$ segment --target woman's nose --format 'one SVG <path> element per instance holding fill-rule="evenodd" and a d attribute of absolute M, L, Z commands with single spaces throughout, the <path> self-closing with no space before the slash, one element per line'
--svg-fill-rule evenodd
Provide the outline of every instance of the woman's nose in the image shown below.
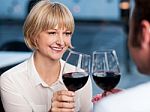
<path fill-rule="evenodd" d="M 60 45 L 63 45 L 64 43 L 63 34 L 59 34 L 57 38 L 57 42 L 56 43 Z"/>

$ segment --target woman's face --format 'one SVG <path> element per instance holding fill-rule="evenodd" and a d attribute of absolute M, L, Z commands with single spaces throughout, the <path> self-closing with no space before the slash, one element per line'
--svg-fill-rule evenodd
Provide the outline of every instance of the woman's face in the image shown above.
<path fill-rule="evenodd" d="M 47 57 L 52 60 L 58 60 L 62 57 L 64 53 L 68 48 L 71 44 L 71 36 L 72 36 L 71 32 L 65 29 L 66 28 L 62 29 L 63 28 L 59 29 L 57 25 L 54 29 L 50 29 L 46 31 L 42 31 L 37 38 L 36 42 L 37 44 L 37 49 L 38 53 L 42 55 L 43 56 Z"/>

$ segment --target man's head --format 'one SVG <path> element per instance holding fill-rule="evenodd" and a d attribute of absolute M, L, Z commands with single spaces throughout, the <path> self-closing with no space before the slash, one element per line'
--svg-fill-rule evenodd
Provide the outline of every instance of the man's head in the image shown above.
<path fill-rule="evenodd" d="M 135 7 L 131 18 L 130 25 L 130 29 L 128 42 L 130 53 L 134 61 L 137 66 L 138 69 L 141 73 L 150 74 L 150 0 L 135 0 Z"/>

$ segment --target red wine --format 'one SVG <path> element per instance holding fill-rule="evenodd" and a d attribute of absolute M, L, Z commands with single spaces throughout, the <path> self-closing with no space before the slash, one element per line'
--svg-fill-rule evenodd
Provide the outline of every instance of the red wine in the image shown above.
<path fill-rule="evenodd" d="M 109 91 L 115 87 L 119 82 L 120 78 L 120 75 L 121 74 L 110 71 L 105 72 L 101 71 L 103 72 L 98 72 L 93 74 L 93 78 L 96 84 L 102 89 L 106 91 Z"/>
<path fill-rule="evenodd" d="M 62 79 L 63 77 L 63 81 L 68 90 L 73 91 L 75 91 L 83 87 L 86 83 L 88 79 L 88 77 L 87 73 L 81 72 L 72 72 L 74 73 L 69 73 L 63 74 Z"/>

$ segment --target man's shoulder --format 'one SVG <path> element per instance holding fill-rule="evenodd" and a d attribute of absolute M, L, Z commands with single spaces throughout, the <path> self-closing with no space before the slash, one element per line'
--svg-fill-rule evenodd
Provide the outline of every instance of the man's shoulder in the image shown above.
<path fill-rule="evenodd" d="M 119 101 L 123 100 L 125 103 L 126 99 L 128 101 L 134 99 L 132 100 L 136 100 L 136 97 L 138 99 L 148 95 L 150 96 L 150 94 L 148 94 L 148 92 L 150 89 L 150 82 L 146 82 L 148 83 L 144 83 L 134 87 L 124 90 L 123 91 L 118 93 L 119 94 L 110 95 L 112 96 L 108 97 L 108 99 L 106 97 L 106 100 L 112 100 L 113 101 L 118 100 Z"/>
<path fill-rule="evenodd" d="M 150 105 L 150 100 L 147 98 L 150 98 L 149 89 L 150 91 L 150 82 L 148 82 L 143 84 L 142 84 L 132 88 L 125 90 L 123 90 L 123 91 L 113 95 L 111 95 L 98 102 L 96 105 L 96 111 L 100 112 L 104 111 L 111 112 L 136 112 L 135 110 L 143 109 L 141 111 L 147 112 L 147 110 L 150 110 L 149 103 Z"/>
<path fill-rule="evenodd" d="M 121 95 L 125 95 L 123 94 L 127 95 L 131 95 L 134 94 L 134 95 L 138 93 L 139 97 L 140 96 L 143 94 L 147 94 L 148 90 L 150 90 L 150 82 L 146 82 L 146 83 L 141 84 L 134 87 L 128 89 L 124 91 Z M 149 93 L 149 95 L 150 95 L 150 94 Z"/>

